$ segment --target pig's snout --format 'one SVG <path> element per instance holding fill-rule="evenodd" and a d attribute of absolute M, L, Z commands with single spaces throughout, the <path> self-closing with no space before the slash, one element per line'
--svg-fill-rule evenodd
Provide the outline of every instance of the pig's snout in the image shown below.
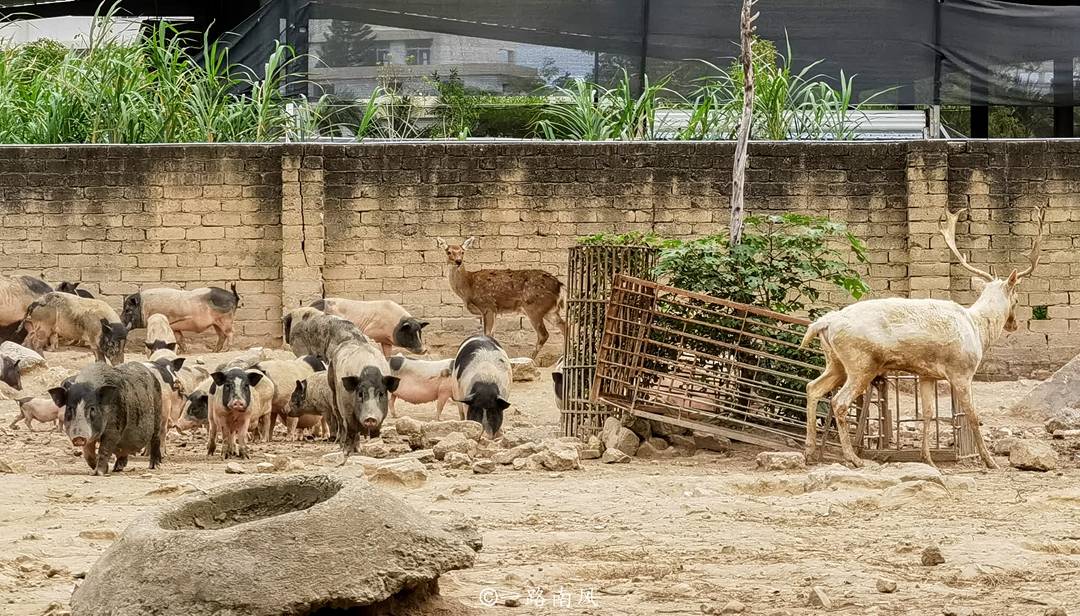
<path fill-rule="evenodd" d="M 377 428 L 379 423 L 378 420 L 372 417 L 367 417 L 361 421 L 364 428 L 369 432 Z"/>
<path fill-rule="evenodd" d="M 229 410 L 239 412 L 244 412 L 247 408 L 247 404 L 243 400 L 239 399 L 235 399 L 230 401 L 228 405 Z"/>
<path fill-rule="evenodd" d="M 86 438 L 81 436 L 76 436 L 71 439 L 72 444 L 77 447 L 83 447 L 86 443 Z"/>

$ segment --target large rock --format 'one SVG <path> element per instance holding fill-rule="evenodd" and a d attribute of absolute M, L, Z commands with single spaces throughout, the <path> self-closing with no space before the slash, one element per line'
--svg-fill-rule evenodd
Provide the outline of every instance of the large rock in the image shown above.
<path fill-rule="evenodd" d="M 418 487 L 424 484 L 428 477 L 428 473 L 424 465 L 415 458 L 402 458 L 392 460 L 380 461 L 371 469 L 369 477 L 371 482 L 384 485 L 397 486 L 412 488 Z M 366 467 L 364 472 L 369 472 Z"/>
<path fill-rule="evenodd" d="M 824 490 L 858 490 L 875 491 L 885 489 L 900 483 L 900 479 L 879 474 L 866 470 L 852 470 L 837 464 L 813 470 L 807 475 L 806 486 L 806 491 L 810 492 Z"/>
<path fill-rule="evenodd" d="M 995 455 L 1005 456 L 1009 455 L 1013 447 L 1023 439 L 1013 436 L 1006 436 L 994 441 L 990 448 L 992 453 Z"/>
<path fill-rule="evenodd" d="M 1080 410 L 1072 408 L 1066 408 L 1060 410 L 1046 421 L 1044 425 L 1046 431 L 1051 434 L 1060 430 L 1073 430 L 1080 429 Z"/>
<path fill-rule="evenodd" d="M 423 428 L 423 423 L 412 417 L 404 416 L 397 419 L 394 426 L 398 434 L 403 437 L 407 437 L 411 435 L 421 435 Z"/>
<path fill-rule="evenodd" d="M 640 444 L 635 453 L 636 456 L 645 459 L 663 459 L 675 457 L 679 455 L 677 451 L 667 446 L 660 448 L 654 442 L 659 439 L 651 438 Z"/>
<path fill-rule="evenodd" d="M 39 366 L 45 365 L 45 359 L 39 354 L 33 350 L 10 341 L 6 341 L 0 344 L 0 357 L 6 357 L 10 359 L 19 361 L 19 369 L 20 373 L 25 373 Z"/>
<path fill-rule="evenodd" d="M 768 471 L 787 470 L 805 469 L 806 463 L 804 454 L 797 452 L 778 452 L 766 451 L 758 454 L 756 458 L 756 464 L 758 468 Z"/>
<path fill-rule="evenodd" d="M 510 358 L 512 377 L 513 382 L 524 382 L 537 380 L 540 376 L 539 368 L 531 358 L 524 357 Z"/>
<path fill-rule="evenodd" d="M 630 463 L 631 457 L 622 451 L 613 448 L 605 450 L 601 457 L 601 461 L 605 463 Z"/>
<path fill-rule="evenodd" d="M 446 421 L 427 422 L 422 425 L 422 435 L 424 448 L 431 448 L 443 438 L 452 433 L 459 432 L 465 434 L 469 439 L 476 441 L 480 439 L 483 429 L 480 423 L 471 421 L 452 420 Z"/>
<path fill-rule="evenodd" d="M 380 439 L 374 439 L 361 444 L 358 449 L 358 453 L 361 455 L 374 458 L 384 458 L 388 456 L 390 452 L 388 447 L 384 441 Z"/>
<path fill-rule="evenodd" d="M 565 471 L 579 468 L 579 450 L 572 445 L 556 440 L 548 440 L 543 443 L 543 450 L 533 455 L 545 469 L 555 471 Z"/>
<path fill-rule="evenodd" d="M 614 417 L 609 417 L 605 421 L 600 437 L 603 442 L 606 449 L 617 449 L 630 456 L 635 455 L 640 442 L 638 436 L 631 430 L 623 426 L 619 419 Z"/>
<path fill-rule="evenodd" d="M 445 455 L 445 461 L 450 469 L 457 469 L 470 468 L 473 461 L 471 457 L 467 454 L 455 451 L 451 451 Z"/>
<path fill-rule="evenodd" d="M 495 453 L 491 456 L 491 460 L 497 464 L 508 465 L 513 463 L 515 459 L 527 457 L 537 452 L 539 448 L 537 444 L 532 442 L 528 442 L 506 450 Z"/>
<path fill-rule="evenodd" d="M 1009 456 L 1010 465 L 1020 470 L 1048 471 L 1056 469 L 1058 465 L 1058 455 L 1051 445 L 1045 442 L 1032 440 L 1021 440 L 1012 447 Z"/>
<path fill-rule="evenodd" d="M 471 439 L 461 432 L 452 432 L 441 438 L 438 443 L 434 445 L 433 450 L 435 456 L 437 460 L 443 460 L 449 452 L 457 452 L 471 456 L 476 454 L 476 441 Z"/>
<path fill-rule="evenodd" d="M 693 438 L 697 448 L 722 453 L 729 451 L 731 446 L 731 441 L 725 437 L 704 433 L 694 433 Z"/>
<path fill-rule="evenodd" d="M 1030 416 L 1034 415 L 1049 418 L 1056 417 L 1064 409 L 1075 409 L 1080 408 L 1080 355 L 1078 355 L 1054 373 L 1052 377 L 1032 389 L 1021 400 L 1014 404 L 1013 411 L 1021 416 Z"/>
<path fill-rule="evenodd" d="M 313 613 L 332 604 L 336 609 L 362 612 L 428 613 L 424 606 L 447 600 L 437 596 L 437 580 L 443 572 L 471 567 L 476 553 L 457 533 L 451 534 L 391 494 L 367 483 L 324 475 L 268 476 L 226 485 L 140 516 L 92 567 L 71 598 L 71 616 L 207 616 L 233 613 L 254 616 Z"/>
<path fill-rule="evenodd" d="M 651 421 L 627 413 L 622 416 L 621 424 L 632 431 L 641 441 L 646 441 L 652 436 Z"/>

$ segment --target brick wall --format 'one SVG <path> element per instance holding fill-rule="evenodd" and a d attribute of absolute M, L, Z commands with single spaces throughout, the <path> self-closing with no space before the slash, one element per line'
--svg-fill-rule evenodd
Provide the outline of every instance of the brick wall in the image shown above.
<path fill-rule="evenodd" d="M 222 285 L 235 280 L 243 299 L 237 334 L 240 344 L 280 344 L 280 313 L 322 295 L 390 299 L 431 321 L 428 343 L 448 348 L 479 326 L 448 287 L 438 236 L 454 242 L 476 234 L 481 246 L 466 256 L 472 267 L 542 268 L 565 277 L 566 249 L 580 235 L 643 229 L 678 238 L 720 232 L 726 227 L 732 148 L 727 143 L 662 143 L 588 144 L 519 142 L 329 145 L 0 147 L 1 273 L 44 274 L 49 281 L 77 280 L 118 307 L 121 296 L 142 287 Z M 1022 329 L 999 344 L 983 366 L 986 377 L 1001 378 L 1054 368 L 1080 351 L 1067 333 L 1080 327 L 1080 270 L 1072 244 L 1080 235 L 1080 143 L 1068 141 L 983 142 L 831 143 L 764 143 L 752 145 L 748 205 L 753 212 L 797 210 L 824 214 L 847 223 L 871 247 L 866 273 L 877 295 L 950 298 L 967 303 L 976 295 L 966 271 L 954 264 L 936 229 L 944 206 L 971 208 L 958 230 L 958 241 L 977 265 L 993 264 L 999 274 L 1022 262 L 1034 232 L 1030 207 L 1045 206 L 1052 235 L 1045 240 L 1043 266 L 1022 290 Z M 521 316 L 503 315 L 495 334 L 516 353 L 529 349 L 534 334 Z M 1048 305 L 1050 320 L 1029 322 L 1030 306 Z M 562 345 L 556 333 L 547 349 L 554 352 Z M 840 294 L 830 293 L 829 303 L 842 303 Z"/>

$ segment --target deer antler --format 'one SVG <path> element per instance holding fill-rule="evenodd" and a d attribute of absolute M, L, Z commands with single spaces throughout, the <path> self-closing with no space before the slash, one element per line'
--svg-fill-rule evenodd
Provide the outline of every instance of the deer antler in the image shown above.
<path fill-rule="evenodd" d="M 988 282 L 995 280 L 994 276 L 971 265 L 963 254 L 958 249 L 955 242 L 955 227 L 961 212 L 952 213 L 946 208 L 945 212 L 947 223 L 940 226 L 940 231 L 944 238 L 947 245 L 955 256 L 958 258 L 960 265 L 973 274 Z"/>
<path fill-rule="evenodd" d="M 1041 208 L 1036 207 L 1035 217 L 1038 221 L 1038 230 L 1031 250 L 1028 255 L 1030 263 L 1029 267 L 1017 273 L 1017 280 L 1021 279 L 1031 274 L 1038 265 L 1040 258 L 1041 241 L 1043 236 L 1045 211 Z"/>

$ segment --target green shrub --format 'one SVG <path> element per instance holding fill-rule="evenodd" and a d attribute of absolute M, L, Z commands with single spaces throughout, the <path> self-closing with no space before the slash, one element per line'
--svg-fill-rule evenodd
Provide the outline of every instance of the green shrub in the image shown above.
<path fill-rule="evenodd" d="M 820 298 L 822 284 L 841 288 L 856 300 L 870 290 L 858 273 L 848 262 L 848 253 L 852 253 L 858 263 L 866 263 L 866 249 L 864 243 L 847 230 L 846 226 L 823 217 L 787 213 L 779 215 L 753 216 L 746 217 L 742 243 L 729 248 L 726 234 L 705 237 L 700 239 L 668 242 L 660 255 L 655 274 L 673 286 L 784 313 L 806 312 L 812 316 L 822 309 L 810 306 Z"/>

